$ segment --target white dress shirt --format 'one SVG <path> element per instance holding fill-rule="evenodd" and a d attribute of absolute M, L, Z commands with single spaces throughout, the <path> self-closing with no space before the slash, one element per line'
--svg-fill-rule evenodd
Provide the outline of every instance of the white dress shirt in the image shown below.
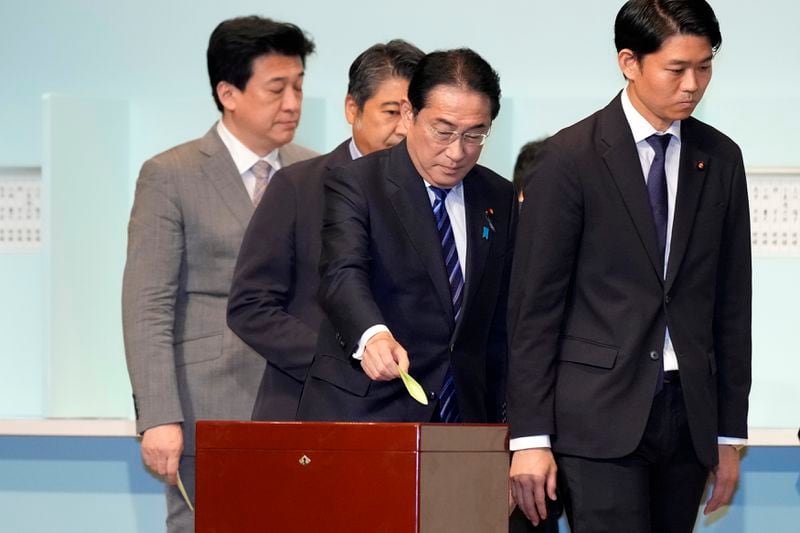
<path fill-rule="evenodd" d="M 622 108 L 632 132 L 637 149 L 644 177 L 646 182 L 652 162 L 655 156 L 655 151 L 646 139 L 654 134 L 671 134 L 672 136 L 665 153 L 665 166 L 667 190 L 668 210 L 665 253 L 664 260 L 664 278 L 667 272 L 677 193 L 681 143 L 680 133 L 681 133 L 680 121 L 675 121 L 663 132 L 657 131 L 633 106 L 626 90 L 621 93 Z M 665 340 L 663 354 L 664 371 L 678 370 L 678 361 L 667 329 L 665 333 Z"/>
<path fill-rule="evenodd" d="M 279 151 L 277 148 L 270 152 L 263 158 L 254 153 L 236 138 L 225 126 L 221 119 L 217 124 L 217 131 L 223 143 L 227 148 L 242 179 L 244 185 L 251 200 L 253 201 L 256 183 L 256 178 L 251 169 L 256 162 L 260 160 L 266 161 L 270 166 L 269 179 L 281 168 L 281 164 L 279 156 Z"/>

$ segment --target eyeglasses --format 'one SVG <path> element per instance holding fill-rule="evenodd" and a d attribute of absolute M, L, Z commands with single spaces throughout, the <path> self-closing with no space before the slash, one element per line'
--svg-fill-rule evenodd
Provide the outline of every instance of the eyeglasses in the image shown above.
<path fill-rule="evenodd" d="M 446 131 L 440 130 L 433 126 L 428 124 L 429 129 L 435 142 L 445 145 L 449 145 L 460 137 L 466 145 L 475 146 L 480 146 L 484 145 L 489 135 L 491 130 L 484 133 L 465 132 L 461 133 L 456 131 Z"/>

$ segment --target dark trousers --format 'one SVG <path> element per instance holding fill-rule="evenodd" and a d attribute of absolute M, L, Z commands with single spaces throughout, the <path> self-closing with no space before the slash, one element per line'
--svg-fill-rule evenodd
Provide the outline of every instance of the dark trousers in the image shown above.
<path fill-rule="evenodd" d="M 547 501 L 548 511 L 548 518 L 535 526 L 528 520 L 519 508 L 515 508 L 509 520 L 509 533 L 559 533 L 559 527 L 558 520 L 561 514 L 561 508 L 560 503 Z"/>
<path fill-rule="evenodd" d="M 654 399 L 649 418 L 642 440 L 636 450 L 628 456 L 614 459 L 596 459 L 557 454 L 559 489 L 572 533 L 690 533 L 693 528 L 709 472 L 697 459 L 691 440 L 679 379 L 673 378 Z"/>
<path fill-rule="evenodd" d="M 547 497 L 546 503 L 548 519 L 540 522 L 538 526 L 534 526 L 532 523 L 518 507 L 516 507 L 509 518 L 509 533 L 559 533 L 559 520 L 563 511 L 563 506 L 561 500 L 554 501 Z"/>

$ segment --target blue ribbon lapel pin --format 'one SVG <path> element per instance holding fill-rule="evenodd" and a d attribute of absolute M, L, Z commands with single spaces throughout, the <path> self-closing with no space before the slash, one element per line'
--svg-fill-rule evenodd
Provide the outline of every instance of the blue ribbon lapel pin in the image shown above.
<path fill-rule="evenodd" d="M 494 212 L 492 208 L 487 208 L 485 211 L 484 216 L 487 225 L 483 226 L 482 231 L 482 239 L 488 240 L 490 235 L 490 231 L 493 232 L 496 230 L 493 224 L 493 220 Z"/>

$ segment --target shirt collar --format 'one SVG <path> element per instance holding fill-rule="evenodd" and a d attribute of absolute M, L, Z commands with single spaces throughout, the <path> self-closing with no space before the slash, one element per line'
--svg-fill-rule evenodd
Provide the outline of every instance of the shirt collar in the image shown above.
<path fill-rule="evenodd" d="M 242 143 L 227 129 L 222 120 L 219 120 L 217 124 L 217 131 L 223 143 L 228 150 L 233 160 L 240 175 L 250 170 L 255 163 L 261 159 L 265 160 L 272 167 L 273 172 L 279 170 L 281 167 L 279 156 L 279 148 L 275 149 L 262 158 L 253 152 Z"/>
<path fill-rule="evenodd" d="M 349 145 L 349 151 L 352 159 L 355 160 L 361 157 L 363 157 L 363 155 L 358 149 L 353 138 L 351 138 Z"/>
<path fill-rule="evenodd" d="M 652 135 L 659 132 L 636 110 L 632 103 L 628 94 L 627 86 L 621 93 L 621 102 L 624 114 L 632 132 L 635 143 L 637 144 L 645 140 Z M 664 133 L 672 134 L 680 142 L 681 120 L 675 120 L 667 129 Z"/>
<path fill-rule="evenodd" d="M 449 190 L 448 197 L 453 196 L 457 200 L 461 200 L 463 197 L 463 180 Z M 434 194 L 430 188 L 435 186 L 423 178 L 422 178 L 430 195 Z"/>

